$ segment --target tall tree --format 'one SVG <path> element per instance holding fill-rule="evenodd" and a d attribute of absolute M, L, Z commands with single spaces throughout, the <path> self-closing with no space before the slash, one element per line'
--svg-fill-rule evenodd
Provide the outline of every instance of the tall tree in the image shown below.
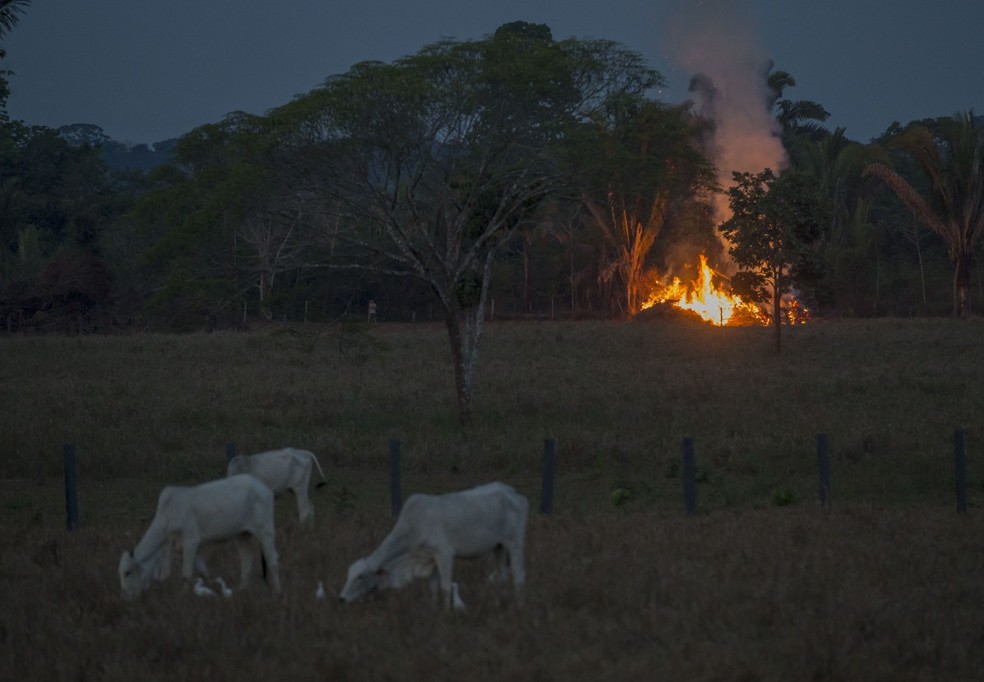
<path fill-rule="evenodd" d="M 921 195 L 913 183 L 885 163 L 872 163 L 866 167 L 864 173 L 881 179 L 922 224 L 939 236 L 946 245 L 950 261 L 953 267 L 953 316 L 960 317 L 967 312 L 971 274 L 984 225 L 984 132 L 970 111 L 953 117 L 936 119 L 935 125 L 913 124 L 891 140 L 891 144 L 911 156 L 928 179 L 930 189 Z"/>
<path fill-rule="evenodd" d="M 769 72 L 768 85 L 773 98 L 771 105 L 782 131 L 784 141 L 788 143 L 793 136 L 803 136 L 815 139 L 824 135 L 827 131 L 821 124 L 831 116 L 822 105 L 816 102 L 808 100 L 791 100 L 783 98 L 785 89 L 796 85 L 795 79 L 786 71 L 778 70 Z"/>
<path fill-rule="evenodd" d="M 85 260 L 99 251 L 99 238 L 103 229 L 126 207 L 110 186 L 105 167 L 98 155 L 98 150 L 88 147 L 72 147 L 52 129 L 41 126 L 27 126 L 17 120 L 0 123 L 0 305 L 11 311 L 12 319 L 31 315 L 36 306 L 57 307 L 44 277 L 40 277 L 53 260 L 65 264 L 66 259 L 59 251 L 70 250 L 75 254 L 88 253 Z"/>
<path fill-rule="evenodd" d="M 615 101 L 606 117 L 597 119 L 586 131 L 586 139 L 577 144 L 578 162 L 587 180 L 581 195 L 594 224 L 603 232 L 608 250 L 605 265 L 599 274 L 604 281 L 617 282 L 622 292 L 622 307 L 629 316 L 638 312 L 647 295 L 646 284 L 653 269 L 649 257 L 673 208 L 695 195 L 707 194 L 716 186 L 713 166 L 697 151 L 698 129 L 684 107 L 670 107 L 642 98 Z"/>
<path fill-rule="evenodd" d="M 322 210 L 336 215 L 337 239 L 362 257 L 356 265 L 425 281 L 442 309 L 453 359 L 458 413 L 463 424 L 471 421 L 478 353 L 493 264 L 504 242 L 530 224 L 538 203 L 558 185 L 563 174 L 552 152 L 575 122 L 588 119 L 613 97 L 643 94 L 658 78 L 636 54 L 608 41 L 554 41 L 547 27 L 518 22 L 502 26 L 490 37 L 477 41 L 443 40 L 393 64 L 362 63 L 272 114 L 284 127 L 284 143 L 296 150 L 295 167 L 302 170 L 304 190 L 320 194 Z"/>
<path fill-rule="evenodd" d="M 311 233 L 319 226 L 302 213 L 303 200 L 288 181 L 289 170 L 277 156 L 266 118 L 234 111 L 217 124 L 202 125 L 184 136 L 175 144 L 175 164 L 152 173 L 156 186 L 139 200 L 131 218 L 148 235 L 147 262 L 160 269 L 154 304 L 180 318 L 203 314 L 215 322 L 222 311 L 244 310 L 255 301 L 262 316 L 273 317 L 272 295 L 283 274 L 321 263 L 314 253 L 321 248 Z"/>
<path fill-rule="evenodd" d="M 820 136 L 816 139 L 799 138 L 795 153 L 791 155 L 796 168 L 812 176 L 819 184 L 824 211 L 830 220 L 824 228 L 821 240 L 825 264 L 825 281 L 828 296 L 840 300 L 853 309 L 859 309 L 858 296 L 870 290 L 870 283 L 877 280 L 870 270 L 877 261 L 872 251 L 876 245 L 876 232 L 870 221 L 871 202 L 863 188 L 874 181 L 862 182 L 862 172 L 866 165 L 885 156 L 884 151 L 874 145 L 863 145 L 848 138 L 844 128 L 837 128 L 831 133 Z"/>
<path fill-rule="evenodd" d="M 733 216 L 718 228 L 729 240 L 729 252 L 741 269 L 731 280 L 739 294 L 754 300 L 762 300 L 771 296 L 776 352 L 781 351 L 782 296 L 791 291 L 793 287 L 816 277 L 819 264 L 817 254 L 812 248 L 826 222 L 816 180 L 800 172 L 790 170 L 777 177 L 769 168 L 759 173 L 734 173 L 735 185 L 728 190 Z"/>

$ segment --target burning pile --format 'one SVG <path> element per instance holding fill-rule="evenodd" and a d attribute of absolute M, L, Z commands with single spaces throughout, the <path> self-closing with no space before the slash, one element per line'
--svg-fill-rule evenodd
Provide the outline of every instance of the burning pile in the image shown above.
<path fill-rule="evenodd" d="M 707 263 L 705 256 L 701 253 L 699 273 L 696 281 L 689 286 L 682 283 L 678 277 L 674 277 L 671 283 L 653 290 L 640 308 L 644 310 L 660 303 L 671 303 L 682 309 L 692 311 L 705 320 L 717 326 L 733 325 L 768 325 L 769 320 L 756 305 L 744 301 L 739 297 L 718 288 L 714 283 L 715 272 Z"/>

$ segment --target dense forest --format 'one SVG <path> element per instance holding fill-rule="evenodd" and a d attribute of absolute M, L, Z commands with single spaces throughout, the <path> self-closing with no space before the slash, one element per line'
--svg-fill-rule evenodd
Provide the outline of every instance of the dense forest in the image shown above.
<path fill-rule="evenodd" d="M 547 26 L 514 22 L 477 41 L 442 40 L 393 63 L 365 62 L 261 116 L 236 112 L 163 144 L 126 148 L 89 124 L 52 129 L 8 118 L 6 78 L 0 96 L 0 328 L 10 332 L 112 333 L 116 331 L 239 328 L 261 321 L 364 319 L 371 299 L 380 321 L 441 321 L 466 353 L 485 320 L 518 317 L 629 317 L 696 284 L 702 254 L 709 264 L 715 286 L 751 302 L 764 320 L 786 321 L 790 300 L 814 316 L 965 316 L 984 305 L 984 277 L 978 259 L 984 216 L 984 123 L 970 112 L 893 125 L 876 139 L 863 144 L 823 125 L 829 114 L 820 103 L 789 99 L 794 77 L 765 63 L 759 76 L 762 127 L 759 147 L 775 150 L 768 161 L 728 158 L 728 125 L 712 79 L 695 73 L 687 100 L 670 106 L 653 96 L 664 80 L 639 55 L 609 40 L 555 40 Z"/>

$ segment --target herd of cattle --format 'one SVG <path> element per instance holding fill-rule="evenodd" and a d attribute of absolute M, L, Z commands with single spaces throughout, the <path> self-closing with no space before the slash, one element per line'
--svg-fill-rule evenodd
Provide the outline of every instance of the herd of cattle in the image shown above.
<path fill-rule="evenodd" d="M 183 578 L 188 581 L 197 573 L 196 594 L 212 593 L 202 582 L 210 576 L 198 549 L 204 544 L 235 540 L 240 554 L 241 588 L 250 585 L 254 566 L 253 540 L 258 541 L 270 585 L 277 593 L 281 588 L 275 539 L 274 495 L 289 490 L 295 495 L 301 523 L 313 521 L 314 509 L 308 494 L 313 467 L 317 467 L 323 483 L 325 476 L 315 455 L 309 451 L 289 448 L 251 455 L 238 455 L 228 463 L 227 477 L 190 487 L 166 486 L 159 495 L 155 516 L 139 543 L 120 557 L 119 572 L 122 596 L 134 600 L 155 581 L 164 581 L 170 574 L 172 547 L 181 548 Z M 452 565 L 455 558 L 475 558 L 493 552 L 498 567 L 494 576 L 503 582 L 511 578 L 518 597 L 525 583 L 524 554 L 528 501 L 508 485 L 495 482 L 462 491 L 440 495 L 413 494 L 406 500 L 392 530 L 372 553 L 351 563 L 340 598 L 344 603 L 359 599 L 375 590 L 402 588 L 417 578 L 427 578 L 447 608 L 463 608 L 456 583 L 452 582 Z M 224 594 L 232 594 L 218 578 Z"/>

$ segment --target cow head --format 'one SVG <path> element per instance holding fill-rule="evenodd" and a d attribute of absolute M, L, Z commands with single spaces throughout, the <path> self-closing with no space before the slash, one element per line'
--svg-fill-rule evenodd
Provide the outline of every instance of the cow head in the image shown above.
<path fill-rule="evenodd" d="M 384 571 L 371 569 L 366 559 L 357 559 L 349 568 L 346 582 L 339 596 L 340 601 L 348 603 L 361 598 L 370 592 L 382 586 Z"/>
<path fill-rule="evenodd" d="M 124 551 L 120 559 L 119 572 L 122 596 L 128 600 L 133 600 L 148 588 L 151 575 L 140 562 L 135 559 L 131 551 Z"/>

